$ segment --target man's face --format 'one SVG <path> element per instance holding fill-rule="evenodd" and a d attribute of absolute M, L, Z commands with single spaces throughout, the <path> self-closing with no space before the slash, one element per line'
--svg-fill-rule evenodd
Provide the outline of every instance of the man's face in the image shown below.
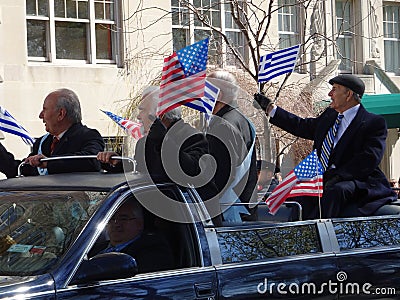
<path fill-rule="evenodd" d="M 43 120 L 43 122 L 45 125 L 45 130 L 51 134 L 55 135 L 59 134 L 57 131 L 58 125 L 60 118 L 60 110 L 62 109 L 57 109 L 56 106 L 57 100 L 57 96 L 55 93 L 51 93 L 46 97 L 44 101 L 42 110 L 39 115 L 39 118 Z"/>
<path fill-rule="evenodd" d="M 342 113 L 348 108 L 350 99 L 351 99 L 352 95 L 352 91 L 345 87 L 341 85 L 334 83 L 331 90 L 328 94 L 329 98 L 330 96 L 332 101 L 329 106 L 334 109 L 340 113 Z"/>
<path fill-rule="evenodd" d="M 148 134 L 150 128 L 154 120 L 156 112 L 156 108 L 155 101 L 151 95 L 146 95 L 148 96 L 144 96 L 142 101 L 138 107 L 139 111 L 137 118 L 143 125 L 145 134 Z"/>
<path fill-rule="evenodd" d="M 129 202 L 126 202 L 118 209 L 114 215 L 110 220 L 107 225 L 107 232 L 110 238 L 111 245 L 115 246 L 129 241 L 133 239 L 139 235 L 143 230 L 144 223 L 142 215 L 139 213 L 135 213 L 135 205 Z"/>

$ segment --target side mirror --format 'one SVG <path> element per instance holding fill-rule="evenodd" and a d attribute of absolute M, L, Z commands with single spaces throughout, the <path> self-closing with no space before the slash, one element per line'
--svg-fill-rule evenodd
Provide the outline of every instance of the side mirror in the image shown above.
<path fill-rule="evenodd" d="M 103 280 L 109 280 L 125 278 L 131 277 L 137 274 L 138 272 L 137 264 L 135 259 L 129 255 L 124 253 L 111 252 L 97 255 L 88 260 L 83 261 L 72 280 L 70 284 L 79 284 L 98 281 Z"/>

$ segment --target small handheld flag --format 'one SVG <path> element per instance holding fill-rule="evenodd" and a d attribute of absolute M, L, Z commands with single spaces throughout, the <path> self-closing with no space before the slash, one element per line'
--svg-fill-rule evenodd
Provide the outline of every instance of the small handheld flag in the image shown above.
<path fill-rule="evenodd" d="M 323 192 L 323 177 L 322 179 L 323 170 L 322 165 L 317 156 L 316 150 L 314 150 L 289 173 L 278 186 L 275 187 L 270 196 L 266 199 L 266 203 L 269 208 L 269 212 L 274 215 L 287 198 L 299 196 L 321 196 Z"/>
<path fill-rule="evenodd" d="M 144 136 L 143 135 L 141 131 L 141 124 L 121 117 L 112 113 L 108 111 L 100 110 L 108 116 L 114 121 L 123 129 L 135 139 L 139 139 Z"/>
<path fill-rule="evenodd" d="M 277 51 L 266 55 L 261 57 L 260 60 L 258 78 L 258 82 L 267 82 L 273 78 L 283 74 L 292 72 L 295 67 L 299 51 L 301 44 L 294 46 Z"/>
<path fill-rule="evenodd" d="M 32 146 L 35 140 L 34 138 L 30 136 L 28 132 L 15 120 L 7 110 L 0 106 L 0 130 L 19 136 L 26 144 Z"/>
<path fill-rule="evenodd" d="M 184 48 L 176 52 L 170 56 L 164 59 L 164 63 L 160 88 L 160 101 L 157 108 L 157 115 L 160 115 L 182 104 L 202 98 L 204 96 L 205 84 L 206 68 L 208 56 L 208 45 L 209 39 L 207 38 Z"/>

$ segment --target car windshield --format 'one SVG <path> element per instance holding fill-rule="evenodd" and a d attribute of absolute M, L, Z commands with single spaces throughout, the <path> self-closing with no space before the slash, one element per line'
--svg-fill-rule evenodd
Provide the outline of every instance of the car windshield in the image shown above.
<path fill-rule="evenodd" d="M 0 192 L 0 275 L 21 276 L 35 275 L 47 272 L 66 251 L 79 234 L 90 217 L 105 197 L 107 193 L 79 191 L 59 191 L 55 192 L 39 191 L 17 191 L 15 192 Z"/>

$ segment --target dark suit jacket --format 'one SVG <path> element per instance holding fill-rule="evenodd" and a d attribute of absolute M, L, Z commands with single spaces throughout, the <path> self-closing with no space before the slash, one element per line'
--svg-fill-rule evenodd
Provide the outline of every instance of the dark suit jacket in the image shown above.
<path fill-rule="evenodd" d="M 335 165 L 335 168 L 325 172 L 324 177 L 324 181 L 328 180 L 338 174 L 343 181 L 354 181 L 359 192 L 359 196 L 356 200 L 360 211 L 366 215 L 372 214 L 377 209 L 381 206 L 395 199 L 395 195 L 391 189 L 387 179 L 378 166 L 382 159 L 384 152 L 387 133 L 386 123 L 383 117 L 367 112 L 361 104 L 355 117 L 342 136 L 332 151 L 329 160 L 329 165 Z M 270 118 L 270 122 L 275 125 L 296 136 L 314 141 L 314 147 L 320 156 L 323 141 L 329 129 L 334 123 L 338 114 L 334 109 L 328 108 L 321 115 L 316 118 L 301 118 L 278 107 L 273 118 Z"/>
<path fill-rule="evenodd" d="M 174 260 L 172 251 L 167 241 L 160 235 L 146 232 L 148 233 L 142 233 L 139 239 L 136 240 L 120 251 L 126 253 L 136 259 L 139 273 L 158 271 L 171 269 L 174 268 Z M 92 257 L 108 247 L 109 243 L 110 242 L 106 241 L 94 245 L 94 246 L 87 256 Z"/>
<path fill-rule="evenodd" d="M 41 150 L 43 155 L 47 157 L 77 155 L 97 155 L 97 153 L 104 150 L 105 145 L 103 139 L 97 130 L 88 128 L 88 127 L 80 123 L 76 123 L 69 128 L 62 137 L 60 141 L 56 146 L 52 154 L 50 154 L 50 146 L 54 137 L 49 134 L 42 144 Z M 51 161 L 47 162 L 48 174 L 75 172 L 85 172 L 98 171 L 101 169 L 100 164 L 96 159 L 75 159 L 77 160 Z M 0 148 L 0 157 L 6 157 L 7 160 L 6 164 L 4 161 L 0 164 L 5 164 L 6 169 L 0 167 L 0 171 L 6 174 L 7 177 L 15 177 L 17 174 L 17 168 L 21 161 L 15 160 L 13 155 L 7 151 L 4 147 Z M 24 165 L 21 170 L 23 175 L 28 176 L 38 175 L 37 168 L 34 168 L 28 165 Z M 37 154 L 42 137 L 34 141 L 33 150 L 28 156 L 32 156 Z"/>
<path fill-rule="evenodd" d="M 219 191 L 226 189 L 235 177 L 234 168 L 240 165 L 248 154 L 253 141 L 249 122 L 237 109 L 226 104 L 211 120 L 207 134 L 207 140 L 209 141 L 210 153 L 216 160 L 217 166 L 215 177 L 215 181 Z M 256 150 L 251 153 L 251 159 L 250 168 L 243 178 L 234 189 L 241 202 L 247 203 L 257 198 L 257 191 L 256 187 L 257 181 Z"/>
<path fill-rule="evenodd" d="M 203 169 L 200 168 L 200 158 L 209 153 L 208 141 L 202 133 L 180 119 L 173 123 L 167 130 L 157 119 L 153 124 L 149 131 L 148 135 L 138 140 L 136 145 L 134 157 L 137 163 L 137 170 L 142 173 L 148 173 L 154 181 L 171 181 L 183 186 L 193 185 L 203 200 L 216 226 L 220 224 L 220 210 L 219 201 L 206 201 L 216 195 L 218 191 L 214 181 L 213 174 L 209 165 L 203 165 Z M 115 172 L 130 171 L 131 164 L 124 165 L 119 162 L 114 168 L 102 163 L 102 167 L 109 172 Z M 198 177 L 201 172 L 202 176 Z"/>

